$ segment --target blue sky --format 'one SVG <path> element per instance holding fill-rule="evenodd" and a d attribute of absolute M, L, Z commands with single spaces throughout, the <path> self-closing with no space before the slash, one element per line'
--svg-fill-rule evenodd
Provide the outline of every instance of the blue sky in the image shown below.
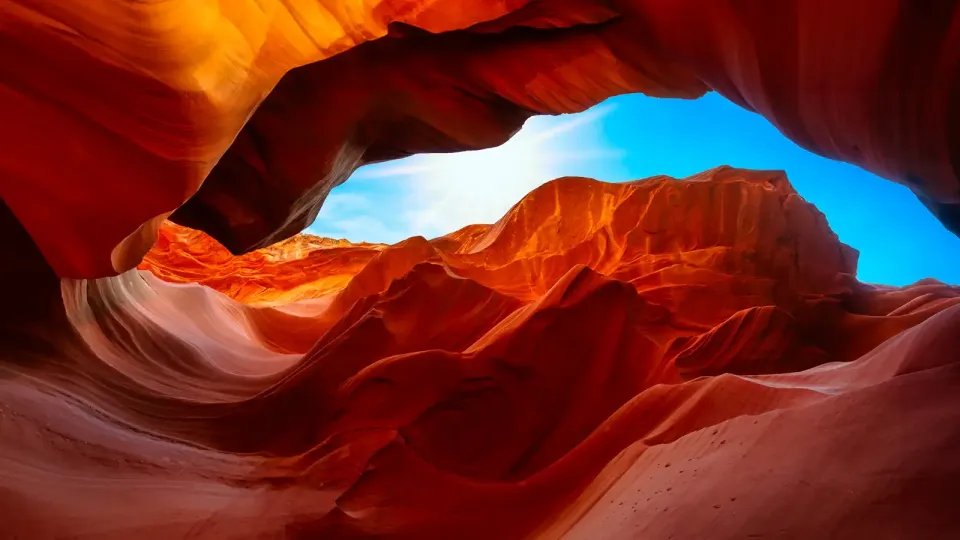
<path fill-rule="evenodd" d="M 414 235 L 436 237 L 471 223 L 493 223 L 527 192 L 558 176 L 585 176 L 613 182 L 632 180 L 658 174 L 683 177 L 723 164 L 744 168 L 785 170 L 798 192 L 825 214 L 842 241 L 861 251 L 858 276 L 863 281 L 904 286 L 927 276 L 960 285 L 960 239 L 945 230 L 905 187 L 883 180 L 857 167 L 817 156 L 790 142 L 762 117 L 747 111 L 712 93 L 696 101 L 651 98 L 637 94 L 615 97 L 581 114 L 531 118 L 514 138 L 500 147 L 481 151 L 417 156 L 361 168 L 343 185 L 333 190 L 316 221 L 305 232 L 349 240 L 393 243 Z"/>

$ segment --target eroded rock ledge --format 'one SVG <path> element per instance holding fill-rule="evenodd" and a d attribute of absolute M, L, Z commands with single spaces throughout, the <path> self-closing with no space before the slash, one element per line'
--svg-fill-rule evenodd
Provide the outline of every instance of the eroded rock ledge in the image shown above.
<path fill-rule="evenodd" d="M 960 13 L 956 1 L 910 2 L 902 0 L 720 0 L 575 0 L 492 2 L 476 0 L 388 1 L 353 4 L 330 2 L 196 2 L 173 0 L 133 4 L 12 0 L 0 7 L 0 42 L 7 53 L 0 58 L 0 145 L 0 187 L 4 199 L 60 276 L 98 278 L 135 266 L 153 243 L 157 228 L 166 216 L 211 234 L 235 254 L 262 247 L 295 234 L 314 217 L 326 193 L 362 163 L 420 152 L 477 148 L 501 143 L 531 114 L 580 111 L 616 93 L 641 92 L 656 96 L 694 98 L 711 89 L 767 117 L 788 137 L 814 152 L 854 163 L 913 188 L 950 228 L 958 229 L 960 142 Z"/>
<path fill-rule="evenodd" d="M 557 179 L 531 192 L 494 225 L 474 225 L 431 241 L 416 237 L 391 246 L 337 242 L 303 235 L 247 255 L 233 256 L 209 236 L 168 222 L 139 270 L 96 280 L 62 280 L 62 325 L 47 326 L 43 348 L 5 341 L 0 372 L 0 517 L 6 535 L 28 538 L 205 538 L 496 539 L 742 538 L 746 537 L 951 538 L 960 534 L 955 514 L 960 371 L 960 290 L 930 279 L 901 289 L 856 282 L 856 252 L 840 243 L 817 210 L 797 195 L 781 173 L 720 168 L 686 179 L 659 177 L 618 185 L 582 178 Z"/>

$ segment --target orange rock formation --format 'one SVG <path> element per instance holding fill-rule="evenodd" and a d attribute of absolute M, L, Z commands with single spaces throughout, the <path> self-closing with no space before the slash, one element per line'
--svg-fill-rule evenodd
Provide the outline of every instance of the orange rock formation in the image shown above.
<path fill-rule="evenodd" d="M 713 90 L 762 115 L 800 145 L 908 185 L 947 226 L 960 233 L 960 15 L 957 0 L 151 0 L 8 0 L 0 3 L 0 278 L 0 536 L 7 538 L 326 538 L 485 539 L 542 538 L 956 538 L 960 453 L 960 289 L 927 279 L 904 289 L 863 284 L 855 280 L 856 256 L 778 173 L 719 169 L 681 181 L 660 177 L 618 186 L 572 177 L 535 189 L 495 225 L 475 225 L 431 241 L 416 237 L 392 246 L 347 243 L 296 234 L 314 218 L 327 193 L 360 165 L 423 152 L 445 152 L 499 145 L 534 114 L 580 111 L 618 93 L 693 99 Z"/>
<path fill-rule="evenodd" d="M 45 347 L 20 343 L 0 383 L 0 517 L 5 533 L 26 538 L 632 538 L 950 538 L 960 533 L 951 505 L 960 468 L 956 451 L 960 364 L 960 289 L 930 280 L 900 289 L 855 281 L 856 252 L 838 241 L 819 212 L 795 193 L 782 173 L 719 168 L 681 181 L 661 176 L 623 185 L 563 177 L 534 190 L 494 225 L 475 225 L 431 241 L 416 237 L 392 246 L 348 243 L 301 235 L 274 247 L 234 257 L 207 235 L 169 223 L 139 269 L 101 280 L 62 280 L 63 324 L 48 326 Z"/>
<path fill-rule="evenodd" d="M 157 0 L 152 2 L 9 0 L 0 4 L 0 118 L 0 194 L 61 277 L 103 277 L 138 265 L 165 217 L 211 234 L 236 254 L 266 246 L 300 232 L 314 217 L 326 193 L 360 164 L 420 152 L 478 148 L 501 143 L 531 114 L 579 111 L 617 93 L 642 92 L 653 96 L 694 98 L 711 89 L 765 116 L 790 138 L 817 153 L 855 163 L 913 188 L 948 226 L 960 231 L 960 14 L 956 0 L 777 0 L 368 0 L 360 3 L 329 0 Z"/>

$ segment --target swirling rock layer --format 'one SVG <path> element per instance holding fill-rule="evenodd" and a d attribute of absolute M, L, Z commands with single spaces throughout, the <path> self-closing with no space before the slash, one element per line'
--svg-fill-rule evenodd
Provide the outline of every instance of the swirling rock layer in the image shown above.
<path fill-rule="evenodd" d="M 207 232 L 236 254 L 292 237 L 313 220 L 327 193 L 361 164 L 421 152 L 473 149 L 502 143 L 532 114 L 578 112 L 612 95 L 634 92 L 663 97 L 695 98 L 712 89 L 767 118 L 787 136 L 814 152 L 853 163 L 909 186 L 954 231 L 960 230 L 960 14 L 957 0 L 675 0 L 372 0 L 351 3 L 328 0 L 157 0 L 148 2 L 9 0 L 0 5 L 0 149 L 0 195 L 61 277 L 104 277 L 134 267 L 153 244 L 164 218 Z"/>
<path fill-rule="evenodd" d="M 960 409 L 955 398 L 960 387 L 960 289 L 929 280 L 902 289 L 856 282 L 856 252 L 839 242 L 820 213 L 796 194 L 781 173 L 722 168 L 680 181 L 662 176 L 623 185 L 581 178 L 558 179 L 530 193 L 494 225 L 474 225 L 433 241 L 415 237 L 395 245 L 352 244 L 302 235 L 268 249 L 234 257 L 207 235 L 169 223 L 139 269 L 100 280 L 60 282 L 61 318 L 48 317 L 43 338 L 4 344 L 0 399 L 0 518 L 5 534 L 28 538 L 679 538 L 953 538 L 960 533 L 953 509 L 960 472 Z"/>

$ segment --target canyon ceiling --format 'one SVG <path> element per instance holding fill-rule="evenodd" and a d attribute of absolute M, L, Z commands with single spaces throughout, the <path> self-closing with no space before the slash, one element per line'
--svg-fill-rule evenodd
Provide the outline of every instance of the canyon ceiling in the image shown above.
<path fill-rule="evenodd" d="M 953 232 L 960 233 L 960 8 L 957 1 L 857 0 L 152 0 L 8 0 L 0 4 L 0 283 L 0 536 L 16 538 L 585 538 L 957 538 L 960 534 L 954 503 L 960 496 L 960 288 L 927 278 L 904 288 L 857 282 L 857 252 L 839 241 L 820 212 L 796 193 L 784 173 L 720 167 L 683 179 L 660 176 L 618 184 L 568 176 L 531 191 L 494 224 L 475 224 L 432 240 L 415 236 L 391 246 L 299 235 L 315 217 L 327 194 L 361 165 L 421 153 L 479 149 L 504 143 L 532 115 L 580 112 L 616 94 L 695 99 L 712 90 L 759 114 L 804 148 L 905 184 Z"/>

